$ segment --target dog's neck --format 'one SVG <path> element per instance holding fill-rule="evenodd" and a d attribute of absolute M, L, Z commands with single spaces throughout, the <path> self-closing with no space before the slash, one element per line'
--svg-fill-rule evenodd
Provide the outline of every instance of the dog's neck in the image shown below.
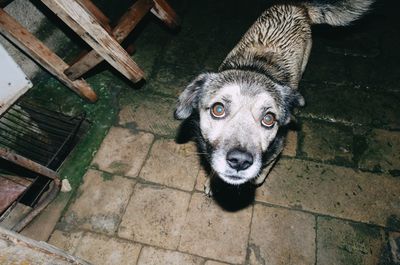
<path fill-rule="evenodd" d="M 240 41 L 228 55 L 221 66 L 219 70 L 236 69 L 246 69 L 262 73 L 270 76 L 274 76 L 277 82 L 291 87 L 296 89 L 306 65 L 311 47 L 311 24 L 306 10 L 301 6 L 284 4 L 273 6 L 265 11 L 250 28 Z"/>
<path fill-rule="evenodd" d="M 276 61 L 278 56 L 272 53 L 266 53 L 261 56 L 256 55 L 251 53 L 243 53 L 241 54 L 237 54 L 227 58 L 219 68 L 219 71 L 234 70 L 238 70 L 255 72 L 267 76 L 271 80 L 278 84 L 282 85 L 291 86 L 291 73 L 284 68 L 280 65 L 279 61 Z"/>

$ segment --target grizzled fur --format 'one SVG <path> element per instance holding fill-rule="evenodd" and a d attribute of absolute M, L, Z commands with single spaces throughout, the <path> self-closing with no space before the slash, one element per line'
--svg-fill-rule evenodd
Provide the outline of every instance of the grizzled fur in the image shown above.
<path fill-rule="evenodd" d="M 199 145 L 217 176 L 231 184 L 237 185 L 250 181 L 256 184 L 262 183 L 283 148 L 285 127 L 290 121 L 292 108 L 304 105 L 304 100 L 297 90 L 298 84 L 307 64 L 312 44 L 311 33 L 311 25 L 323 23 L 334 25 L 346 25 L 367 11 L 373 0 L 308 0 L 295 2 L 277 4 L 264 11 L 224 60 L 217 73 L 207 73 L 201 74 L 187 86 L 179 98 L 175 114 L 176 119 L 195 118 L 199 127 L 198 138 Z M 271 112 L 277 121 L 271 126 L 263 126 L 262 119 Z M 223 117 L 214 117 L 211 112 L 216 103 L 224 107 Z M 231 164 L 238 159 L 246 159 L 247 166 L 238 168 Z M 233 150 L 240 154 L 233 160 L 229 157 Z"/>

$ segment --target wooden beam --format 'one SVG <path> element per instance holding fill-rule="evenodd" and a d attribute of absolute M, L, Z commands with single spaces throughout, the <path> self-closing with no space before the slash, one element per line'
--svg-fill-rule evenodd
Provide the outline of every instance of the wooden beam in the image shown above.
<path fill-rule="evenodd" d="M 134 82 L 137 82 L 143 78 L 144 73 L 130 57 L 128 53 L 124 50 L 114 38 L 107 33 L 107 32 L 85 8 L 75 0 L 40 0 L 72 29 L 90 46 L 118 71 L 120 72 L 126 77 Z"/>
<path fill-rule="evenodd" d="M 154 5 L 153 0 L 139 0 L 134 3 L 122 17 L 112 31 L 112 34 L 117 42 L 121 43 L 137 25 L 140 21 Z M 66 70 L 65 73 L 67 76 L 73 80 L 77 79 L 103 61 L 103 59 L 94 49 L 83 56 Z"/>
<path fill-rule="evenodd" d="M 95 5 L 93 3 L 91 0 L 78 0 L 86 9 L 88 11 L 94 16 L 102 27 L 105 28 L 108 33 L 111 33 L 112 31 L 109 18 Z"/>
<path fill-rule="evenodd" d="M 69 88 L 81 96 L 92 102 L 97 101 L 97 96 L 88 84 L 83 80 L 71 81 L 63 72 L 69 67 L 65 62 L 34 36 L 21 25 L 17 21 L 7 14 L 4 10 L 0 8 L 0 33 L 6 37 L 39 64 L 56 77 Z"/>
<path fill-rule="evenodd" d="M 169 27 L 172 29 L 174 29 L 178 27 L 180 23 L 179 18 L 175 12 L 168 3 L 164 0 L 153 0 L 155 4 L 155 5 L 151 10 L 152 13 L 161 20 Z"/>

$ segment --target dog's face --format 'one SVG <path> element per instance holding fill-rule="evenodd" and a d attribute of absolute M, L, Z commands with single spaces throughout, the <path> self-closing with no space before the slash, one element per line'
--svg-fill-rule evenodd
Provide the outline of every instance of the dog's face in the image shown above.
<path fill-rule="evenodd" d="M 225 182 L 236 185 L 242 184 L 256 177 L 263 167 L 263 159 L 276 137 L 279 128 L 289 123 L 290 119 L 290 109 L 294 106 L 303 105 L 304 101 L 300 94 L 291 88 L 279 85 L 263 75 L 252 72 L 231 70 L 218 73 L 202 74 L 189 85 L 180 96 L 175 114 L 177 119 L 187 119 L 195 110 L 198 114 L 201 136 L 207 146 L 207 156 L 212 168 Z"/>

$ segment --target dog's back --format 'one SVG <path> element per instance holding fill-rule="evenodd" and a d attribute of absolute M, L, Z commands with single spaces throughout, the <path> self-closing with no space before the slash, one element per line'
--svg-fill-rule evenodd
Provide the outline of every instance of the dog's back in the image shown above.
<path fill-rule="evenodd" d="M 367 11 L 373 0 L 311 0 L 313 1 L 293 2 L 275 5 L 265 11 L 257 20 L 247 32 L 233 50 L 227 56 L 220 68 L 221 71 L 230 69 L 247 70 L 256 70 L 272 77 L 276 82 L 296 88 L 306 66 L 311 48 L 311 25 L 324 23 L 332 25 L 346 25 L 358 18 Z"/>

